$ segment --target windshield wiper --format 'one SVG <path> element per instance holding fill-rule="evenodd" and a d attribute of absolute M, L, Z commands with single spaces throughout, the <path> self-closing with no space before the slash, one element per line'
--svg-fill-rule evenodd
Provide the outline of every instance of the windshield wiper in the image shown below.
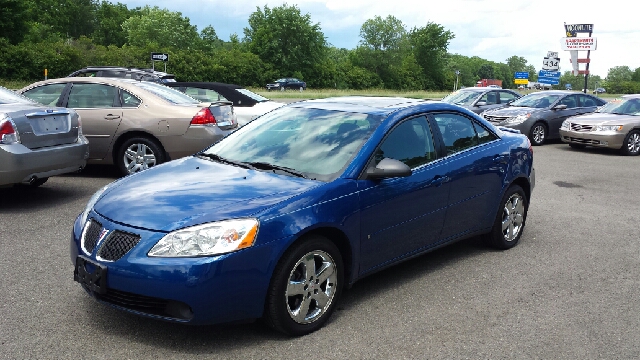
<path fill-rule="evenodd" d="M 271 164 L 264 162 L 248 162 L 247 164 L 252 166 L 256 169 L 263 170 L 277 170 L 282 171 L 301 178 L 310 179 L 305 174 L 297 170 L 282 166 Z"/>
<path fill-rule="evenodd" d="M 199 156 L 211 159 L 215 161 L 244 168 L 249 169 L 254 169 L 252 166 L 247 163 L 236 161 L 230 160 L 220 156 L 216 154 L 202 153 L 199 154 Z"/>

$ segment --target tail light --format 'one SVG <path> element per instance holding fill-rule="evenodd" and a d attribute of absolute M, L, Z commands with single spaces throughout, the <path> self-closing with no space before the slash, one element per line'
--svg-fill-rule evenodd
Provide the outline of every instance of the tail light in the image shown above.
<path fill-rule="evenodd" d="M 208 107 L 204 107 L 206 108 L 203 108 L 193 117 L 191 121 L 191 125 L 207 125 L 216 124 L 216 120 L 215 118 Z"/>
<path fill-rule="evenodd" d="M 82 123 L 80 115 L 78 115 L 78 138 L 80 139 L 83 135 L 82 127 Z"/>
<path fill-rule="evenodd" d="M 20 141 L 19 135 L 16 127 L 14 123 L 10 117 L 4 115 L 0 117 L 0 144 L 8 144 L 19 143 Z"/>

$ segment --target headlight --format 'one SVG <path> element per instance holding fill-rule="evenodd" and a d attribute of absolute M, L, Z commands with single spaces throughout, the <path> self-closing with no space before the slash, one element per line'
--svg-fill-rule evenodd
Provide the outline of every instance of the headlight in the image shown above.
<path fill-rule="evenodd" d="M 599 125 L 592 128 L 592 131 L 607 131 L 614 132 L 622 130 L 623 126 L 613 125 Z"/>
<path fill-rule="evenodd" d="M 526 113 L 528 114 L 522 114 L 508 119 L 503 123 L 513 125 L 520 124 L 527 120 L 531 115 L 530 113 Z"/>
<path fill-rule="evenodd" d="M 563 129 L 568 129 L 570 126 L 570 122 L 566 120 L 564 121 L 563 121 L 560 128 Z"/>
<path fill-rule="evenodd" d="M 89 212 L 90 212 L 98 200 L 104 192 L 108 189 L 109 185 L 106 185 L 93 194 L 93 195 L 88 202 L 81 216 L 81 223 L 83 227 L 85 223 L 86 223 Z"/>
<path fill-rule="evenodd" d="M 207 256 L 232 252 L 244 248 L 252 246 L 257 234 L 259 222 L 255 219 L 236 219 L 204 224 L 186 228 L 172 232 L 166 235 L 149 251 L 148 256 L 155 257 L 188 257 Z"/>

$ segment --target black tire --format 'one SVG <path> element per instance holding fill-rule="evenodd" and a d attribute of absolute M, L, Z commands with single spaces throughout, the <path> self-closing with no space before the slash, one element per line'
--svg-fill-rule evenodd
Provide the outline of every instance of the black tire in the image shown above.
<path fill-rule="evenodd" d="M 116 165 L 123 176 L 135 173 L 156 165 L 162 164 L 165 160 L 165 154 L 162 146 L 152 139 L 145 137 L 134 137 L 124 141 L 118 149 L 114 160 Z"/>
<path fill-rule="evenodd" d="M 548 134 L 548 130 L 546 125 L 540 121 L 534 124 L 530 129 L 529 138 L 533 146 L 538 146 L 544 144 Z"/>
<path fill-rule="evenodd" d="M 640 154 L 640 130 L 631 130 L 627 135 L 624 140 L 623 145 L 620 150 L 622 155 L 631 156 L 636 156 Z"/>
<path fill-rule="evenodd" d="M 570 143 L 569 146 L 574 149 L 585 149 L 586 147 L 586 145 L 580 144 Z"/>
<path fill-rule="evenodd" d="M 495 248 L 503 250 L 509 249 L 517 245 L 525 226 L 528 207 L 527 199 L 523 189 L 517 185 L 512 185 L 505 193 L 502 199 L 491 231 L 483 236 L 486 243 Z M 503 230 L 504 224 L 508 227 Z"/>
<path fill-rule="evenodd" d="M 285 252 L 274 271 L 266 299 L 264 320 L 266 324 L 279 331 L 292 336 L 302 336 L 317 330 L 325 324 L 331 315 L 342 292 L 344 274 L 342 258 L 340 252 L 332 242 L 321 236 L 316 236 L 309 237 L 294 245 Z M 312 255 L 314 269 L 308 271 L 304 259 L 308 260 Z"/>

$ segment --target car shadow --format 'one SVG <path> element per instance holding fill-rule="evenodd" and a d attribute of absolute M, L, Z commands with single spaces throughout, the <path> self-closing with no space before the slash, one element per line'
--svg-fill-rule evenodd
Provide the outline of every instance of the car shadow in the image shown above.
<path fill-rule="evenodd" d="M 36 208 L 40 210 L 62 206 L 88 196 L 86 192 L 68 188 L 51 187 L 46 184 L 36 188 L 20 185 L 4 188 L 0 188 L 0 196 L 2 199 L 2 204 L 0 207 L 0 214 L 7 213 L 15 213 L 21 211 L 28 211 Z"/>
<path fill-rule="evenodd" d="M 594 147 L 588 146 L 582 149 L 577 149 L 571 148 L 567 143 L 566 146 L 561 147 L 560 149 L 565 151 L 576 152 L 580 152 L 588 154 L 594 154 L 606 156 L 614 156 L 618 157 L 623 155 L 620 154 L 620 150 L 615 149 L 607 148 Z"/>
<path fill-rule="evenodd" d="M 76 296 L 83 298 L 77 300 L 82 307 L 74 315 L 74 322 L 82 322 L 85 329 L 94 327 L 91 333 L 103 333 L 142 343 L 151 347 L 158 347 L 191 354 L 205 354 L 222 353 L 236 349 L 245 345 L 271 341 L 292 341 L 289 337 L 269 328 L 259 320 L 207 326 L 191 326 L 159 321 L 117 310 L 107 305 L 99 304 L 79 289 Z M 356 311 L 373 298 L 394 290 L 410 282 L 470 257 L 478 256 L 488 251 L 479 237 L 464 240 L 383 270 L 359 281 L 350 289 L 344 292 L 336 310 L 326 326 L 318 331 L 330 331 L 331 323 L 340 318 L 342 312 L 351 310 Z"/>
<path fill-rule="evenodd" d="M 121 174 L 115 166 L 105 165 L 87 165 L 82 171 L 78 172 L 61 175 L 61 176 L 66 177 L 75 177 L 98 178 L 109 178 L 115 180 L 121 177 Z"/>

